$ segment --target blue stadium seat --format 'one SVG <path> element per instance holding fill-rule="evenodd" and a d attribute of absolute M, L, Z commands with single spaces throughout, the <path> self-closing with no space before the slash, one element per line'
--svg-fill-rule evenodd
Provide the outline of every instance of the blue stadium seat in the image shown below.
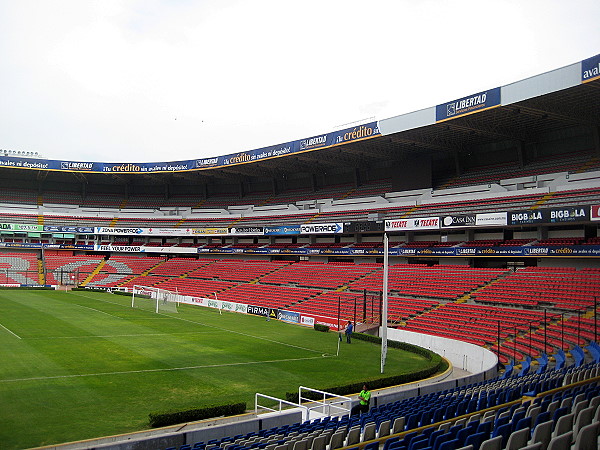
<path fill-rule="evenodd" d="M 433 447 L 434 450 L 439 450 L 441 446 L 445 443 L 449 441 L 455 440 L 455 435 L 451 433 L 444 433 L 446 434 L 439 435 L 435 440 Z M 458 442 L 457 439 L 456 442 Z"/>
<path fill-rule="evenodd" d="M 439 446 L 436 450 L 456 450 L 460 445 L 458 438 L 453 440 L 450 440 L 445 442 Z"/>
<path fill-rule="evenodd" d="M 467 437 L 467 438 L 462 445 L 463 446 L 473 445 L 473 450 L 478 450 L 481 445 L 481 443 L 489 438 L 489 433 L 481 432 L 479 433 L 471 434 L 471 435 Z"/>
<path fill-rule="evenodd" d="M 512 432 L 512 424 L 511 422 L 501 425 L 493 430 L 491 438 L 492 437 L 493 438 L 498 436 L 502 436 L 502 447 L 504 447 L 505 446 L 509 436 Z"/>

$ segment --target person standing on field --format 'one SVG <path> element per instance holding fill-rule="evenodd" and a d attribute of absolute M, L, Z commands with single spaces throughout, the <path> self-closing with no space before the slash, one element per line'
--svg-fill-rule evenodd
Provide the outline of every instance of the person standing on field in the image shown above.
<path fill-rule="evenodd" d="M 348 321 L 347 326 L 345 331 L 347 343 L 350 344 L 351 342 L 351 337 L 353 330 L 353 325 L 351 321 Z"/>

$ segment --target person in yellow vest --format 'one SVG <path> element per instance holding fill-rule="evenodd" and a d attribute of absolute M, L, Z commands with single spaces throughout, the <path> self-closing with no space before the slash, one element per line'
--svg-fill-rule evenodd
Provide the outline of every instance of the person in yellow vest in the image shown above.
<path fill-rule="evenodd" d="M 363 388 L 360 393 L 358 397 L 359 401 L 359 404 L 353 407 L 351 411 L 351 415 L 364 414 L 368 413 L 369 409 L 371 394 L 366 383 L 364 383 Z"/>

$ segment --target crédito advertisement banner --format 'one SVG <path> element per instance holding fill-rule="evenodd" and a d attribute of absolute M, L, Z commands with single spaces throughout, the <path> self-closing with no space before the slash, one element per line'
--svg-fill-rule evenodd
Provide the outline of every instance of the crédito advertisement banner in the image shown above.
<path fill-rule="evenodd" d="M 0 155 L 0 167 L 24 169 L 89 173 L 129 174 L 167 173 L 195 171 L 242 164 L 282 157 L 291 154 L 321 149 L 369 139 L 380 136 L 378 122 L 371 122 L 353 127 L 324 134 L 277 145 L 215 157 L 167 162 L 152 162 L 144 163 L 120 162 L 116 163 L 34 159 Z"/>

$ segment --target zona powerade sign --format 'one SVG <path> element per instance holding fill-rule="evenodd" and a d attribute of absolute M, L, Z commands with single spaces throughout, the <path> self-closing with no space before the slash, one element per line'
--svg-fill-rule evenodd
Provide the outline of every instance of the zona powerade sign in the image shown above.
<path fill-rule="evenodd" d="M 501 98 L 500 92 L 501 91 L 499 87 L 456 100 L 436 106 L 436 122 L 448 120 L 461 116 L 481 111 L 499 106 Z"/>

